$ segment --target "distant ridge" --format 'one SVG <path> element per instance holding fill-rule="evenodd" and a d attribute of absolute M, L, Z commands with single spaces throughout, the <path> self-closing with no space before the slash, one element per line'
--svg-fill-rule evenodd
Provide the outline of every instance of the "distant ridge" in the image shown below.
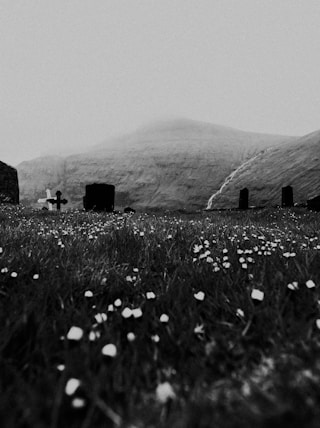
<path fill-rule="evenodd" d="M 229 140 L 246 137 L 248 144 L 258 145 L 260 144 L 269 146 L 271 142 L 290 141 L 299 137 L 294 136 L 278 135 L 244 131 L 236 128 L 183 118 L 178 119 L 162 120 L 150 123 L 137 129 L 127 134 L 109 139 L 96 145 L 87 151 L 106 150 L 110 147 L 121 145 L 119 147 L 129 143 L 137 143 L 138 141 L 146 143 L 159 142 L 174 141 L 182 143 L 188 141 L 205 139 L 216 143 L 219 141 L 213 141 L 217 138 Z"/>
<path fill-rule="evenodd" d="M 267 149 L 281 147 L 285 150 L 301 138 L 297 137 L 281 136 L 242 131 L 229 127 L 186 119 L 178 119 L 157 122 L 145 126 L 129 134 L 108 140 L 85 152 L 63 158 L 40 158 L 18 165 L 22 201 L 33 204 L 43 193 L 48 186 L 53 192 L 59 188 L 69 201 L 69 206 L 82 207 L 82 201 L 85 185 L 94 182 L 103 182 L 116 185 L 116 207 L 131 206 L 138 209 L 198 209 L 205 208 L 211 195 L 219 189 L 230 174 L 247 161 Z M 222 204 L 237 205 L 237 198 L 221 199 Z"/>

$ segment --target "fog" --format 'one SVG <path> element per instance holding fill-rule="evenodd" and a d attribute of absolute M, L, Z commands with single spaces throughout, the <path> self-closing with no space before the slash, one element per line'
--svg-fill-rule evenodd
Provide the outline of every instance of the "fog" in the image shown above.
<path fill-rule="evenodd" d="M 316 0 L 301 1 L 247 0 L 114 0 L 27 0 L 1 0 L 0 8 L 0 160 L 15 165 L 26 159 L 49 154 L 68 154 L 102 142 L 114 135 L 130 132 L 151 121 L 178 116 L 236 127 L 244 130 L 292 135 L 302 135 L 320 128 L 320 55 L 320 2 Z"/>

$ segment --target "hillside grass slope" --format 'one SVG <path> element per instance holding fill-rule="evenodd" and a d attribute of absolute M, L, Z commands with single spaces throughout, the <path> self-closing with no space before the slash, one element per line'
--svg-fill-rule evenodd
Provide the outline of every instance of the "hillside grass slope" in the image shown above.
<path fill-rule="evenodd" d="M 289 141 L 295 141 L 294 137 L 277 136 L 246 132 L 217 125 L 182 119 L 157 123 L 125 136 L 110 140 L 86 152 L 61 159 L 55 158 L 50 165 L 50 159 L 40 159 L 23 163 L 18 166 L 22 201 L 26 203 L 34 202 L 43 195 L 46 187 L 50 187 L 52 191 L 61 190 L 68 200 L 71 207 L 81 207 L 85 185 L 95 182 L 105 182 L 116 186 L 116 206 L 120 208 L 130 204 L 139 209 L 157 208 L 168 209 L 195 209 L 204 208 L 210 195 L 220 187 L 227 175 L 248 159 L 265 149 Z"/>
<path fill-rule="evenodd" d="M 290 185 L 293 187 L 294 195 L 294 201 L 298 203 L 305 203 L 307 200 L 320 194 L 320 130 L 300 138 L 294 141 L 270 148 L 259 155 L 254 162 L 248 164 L 245 168 L 240 170 L 218 196 L 214 200 L 213 207 L 224 207 L 237 206 L 240 189 L 247 187 L 249 190 L 250 205 L 272 205 L 281 204 L 281 188 Z"/>

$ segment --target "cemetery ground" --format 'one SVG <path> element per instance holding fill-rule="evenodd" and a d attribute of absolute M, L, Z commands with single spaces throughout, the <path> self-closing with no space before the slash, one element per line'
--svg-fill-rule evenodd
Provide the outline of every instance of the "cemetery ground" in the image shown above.
<path fill-rule="evenodd" d="M 191 215 L 178 214 L 156 215 L 123 215 L 88 213 L 78 211 L 58 212 L 32 211 L 22 207 L 0 206 L 0 350 L 1 368 L 0 391 L 0 418 L 2 427 L 58 428 L 127 427 L 209 428 L 214 427 L 318 427 L 320 413 L 320 214 L 298 209 L 266 209 L 258 211 L 208 212 Z"/>

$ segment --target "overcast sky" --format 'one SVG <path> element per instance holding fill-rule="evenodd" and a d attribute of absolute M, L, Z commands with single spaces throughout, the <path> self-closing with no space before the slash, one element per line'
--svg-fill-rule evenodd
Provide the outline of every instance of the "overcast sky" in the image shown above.
<path fill-rule="evenodd" d="M 0 160 L 14 165 L 23 160 L 54 152 L 58 153 L 99 143 L 113 135 L 129 132 L 152 121 L 169 117 L 186 117 L 253 131 L 297 135 L 305 134 L 320 128 L 320 0 L 25 0 L 0 0 Z"/>

